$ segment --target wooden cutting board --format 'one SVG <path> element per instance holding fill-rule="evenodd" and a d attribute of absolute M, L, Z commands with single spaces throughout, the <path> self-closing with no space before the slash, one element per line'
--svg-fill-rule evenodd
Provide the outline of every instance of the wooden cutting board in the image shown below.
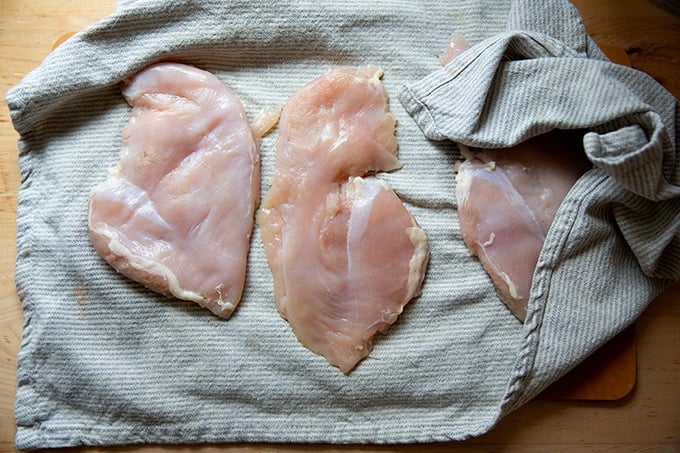
<path fill-rule="evenodd" d="M 631 326 L 607 343 L 586 359 L 562 378 L 551 385 L 539 395 L 537 399 L 593 400 L 615 400 L 623 398 L 634 388 L 637 376 L 637 363 L 635 326 Z"/>

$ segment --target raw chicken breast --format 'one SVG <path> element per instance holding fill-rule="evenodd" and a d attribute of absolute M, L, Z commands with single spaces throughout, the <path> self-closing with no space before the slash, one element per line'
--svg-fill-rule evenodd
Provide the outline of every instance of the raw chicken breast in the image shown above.
<path fill-rule="evenodd" d="M 386 331 L 402 311 L 405 304 L 419 293 L 428 258 L 428 243 L 423 231 L 387 184 L 373 177 L 360 177 L 372 172 L 393 170 L 401 166 L 396 158 L 395 118 L 388 112 L 387 95 L 379 79 L 381 71 L 368 65 L 355 71 L 345 68 L 334 69 L 314 80 L 290 98 L 282 113 L 277 148 L 276 173 L 258 216 L 258 222 L 275 285 L 275 297 L 278 310 L 288 322 L 301 343 L 347 373 L 371 351 L 374 334 Z"/>
<path fill-rule="evenodd" d="M 510 149 L 482 150 L 464 150 L 465 161 L 458 168 L 456 194 L 463 238 L 466 244 L 479 259 L 491 278 L 502 300 L 519 320 L 524 321 L 535 268 L 549 228 L 562 201 L 575 182 L 584 172 L 588 166 L 577 133 L 553 132 L 528 140 Z"/>
<path fill-rule="evenodd" d="M 490 276 L 502 300 L 519 320 L 524 321 L 535 268 L 547 234 L 561 202 L 575 182 L 587 169 L 589 165 L 582 148 L 582 140 L 579 132 L 554 131 L 526 141 L 512 148 L 489 150 L 461 148 L 466 159 L 458 168 L 456 192 L 462 234 L 465 242 Z M 471 47 L 462 35 L 452 34 L 449 46 L 440 59 L 443 66 Z"/>
<path fill-rule="evenodd" d="M 131 117 L 123 132 L 123 145 L 119 164 L 111 170 L 107 180 L 93 189 L 91 194 L 89 220 L 90 236 L 97 252 L 119 272 L 157 292 L 198 303 L 221 317 L 228 318 L 240 301 L 244 285 L 248 250 L 259 189 L 259 151 L 240 100 L 215 75 L 189 66 L 171 63 L 159 63 L 145 69 L 132 78 L 122 92 L 132 108 Z"/>
<path fill-rule="evenodd" d="M 462 34 L 455 33 L 450 36 L 449 40 L 449 44 L 447 48 L 444 53 L 440 57 L 440 62 L 442 66 L 446 66 L 450 62 L 456 57 L 465 51 L 470 48 L 470 44 Z"/>

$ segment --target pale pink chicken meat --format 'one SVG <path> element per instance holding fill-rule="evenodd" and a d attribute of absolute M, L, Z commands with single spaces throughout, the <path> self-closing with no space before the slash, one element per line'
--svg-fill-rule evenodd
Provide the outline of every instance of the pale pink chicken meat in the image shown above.
<path fill-rule="evenodd" d="M 579 140 L 576 134 L 564 132 L 552 132 L 526 141 L 512 148 L 491 150 L 473 149 L 464 152 L 465 161 L 459 165 L 457 177 L 456 194 L 462 234 L 466 244 L 479 259 L 492 280 L 502 300 L 519 320 L 524 321 L 535 268 L 549 230 L 560 204 L 570 189 L 587 168 L 586 158 L 579 155 Z"/>
<path fill-rule="evenodd" d="M 579 132 L 553 131 L 506 149 L 470 149 L 461 145 L 465 161 L 458 166 L 456 193 L 462 235 L 465 243 L 478 258 L 491 279 L 500 297 L 510 310 L 520 321 L 524 321 L 535 269 L 548 232 L 560 205 L 573 185 L 589 166 L 583 150 Z M 447 64 L 470 47 L 463 35 L 455 34 L 450 37 L 449 47 L 440 59 L 443 66 Z"/>
<path fill-rule="evenodd" d="M 259 190 L 259 150 L 240 100 L 214 75 L 190 66 L 172 63 L 158 63 L 139 72 L 124 86 L 123 95 L 132 107 L 131 117 L 124 129 L 120 163 L 109 172 L 108 179 L 93 189 L 90 196 L 89 233 L 95 249 L 117 271 L 159 293 L 195 302 L 221 317 L 228 318 L 240 301 L 245 281 L 246 263 Z"/>
<path fill-rule="evenodd" d="M 453 33 L 449 38 L 449 43 L 447 48 L 444 53 L 440 57 L 440 62 L 442 66 L 446 65 L 450 62 L 456 57 L 471 47 L 466 38 L 462 35 L 457 33 Z"/>
<path fill-rule="evenodd" d="M 369 173 L 393 170 L 401 167 L 396 157 L 395 119 L 388 111 L 387 94 L 379 79 L 381 71 L 369 65 L 355 71 L 347 68 L 334 69 L 314 80 L 291 97 L 282 113 L 277 146 L 276 173 L 258 216 L 263 242 L 274 280 L 276 306 L 301 343 L 347 373 L 370 353 L 374 334 L 386 331 L 397 318 L 406 304 L 419 293 L 428 258 L 428 244 L 425 234 L 391 188 L 384 182 L 374 177 L 361 177 Z"/>

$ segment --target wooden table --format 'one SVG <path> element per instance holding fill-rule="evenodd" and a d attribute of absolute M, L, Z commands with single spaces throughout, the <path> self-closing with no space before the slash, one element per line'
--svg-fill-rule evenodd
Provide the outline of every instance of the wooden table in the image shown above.
<path fill-rule="evenodd" d="M 494 430 L 479 438 L 455 445 L 471 451 L 540 451 L 605 450 L 622 448 L 626 450 L 680 451 L 680 284 L 676 283 L 658 298 L 637 322 L 638 354 L 637 384 L 629 395 L 619 401 L 570 401 L 535 400 L 504 419 Z M 589 32 L 600 45 L 609 45 L 625 51 L 634 67 L 650 74 L 676 96 L 680 98 L 680 17 L 673 16 L 649 0 L 573 0 L 581 12 Z M 0 452 L 15 451 L 13 408 L 16 385 L 16 357 L 21 341 L 21 308 L 14 284 L 16 198 L 19 185 L 16 141 L 17 135 L 10 123 L 7 108 L 3 103 L 0 113 Z M 56 40 L 66 32 L 75 31 L 114 11 L 115 0 L 88 1 L 84 0 L 0 0 L 0 90 L 2 95 L 45 57 Z M 140 446 L 105 449 L 83 448 L 78 451 L 220 451 L 257 452 L 290 451 L 449 451 L 454 444 L 433 444 L 414 446 L 317 446 L 250 444 L 231 444 L 222 446 L 170 447 Z"/>

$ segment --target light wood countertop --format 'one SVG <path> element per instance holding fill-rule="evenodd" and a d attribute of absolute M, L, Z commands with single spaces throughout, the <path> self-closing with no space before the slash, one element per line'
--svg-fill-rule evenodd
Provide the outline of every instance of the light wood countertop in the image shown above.
<path fill-rule="evenodd" d="M 626 451 L 680 451 L 680 284 L 676 283 L 661 295 L 637 321 L 637 383 L 630 395 L 616 401 L 535 400 L 508 416 L 494 429 L 482 437 L 458 444 L 432 444 L 408 446 L 350 446 L 243 444 L 229 444 L 217 446 L 139 446 L 108 448 L 79 448 L 68 451 L 203 451 L 269 452 L 278 451 L 414 451 L 445 452 L 457 447 L 470 451 L 597 451 L 622 449 Z M 651 75 L 676 96 L 680 98 L 680 19 L 658 6 L 663 1 L 629 0 L 573 0 L 582 14 L 588 31 L 600 45 L 614 47 L 624 51 L 634 67 Z M 13 409 L 16 386 L 16 356 L 20 347 L 22 326 L 21 307 L 14 284 L 16 198 L 19 185 L 16 141 L 18 136 L 10 122 L 7 107 L 3 101 L 0 111 L 0 452 L 13 452 L 15 428 Z M 116 10 L 114 0 L 87 1 L 83 0 L 0 0 L 0 89 L 3 99 L 6 91 L 40 63 L 61 35 L 80 29 Z"/>

